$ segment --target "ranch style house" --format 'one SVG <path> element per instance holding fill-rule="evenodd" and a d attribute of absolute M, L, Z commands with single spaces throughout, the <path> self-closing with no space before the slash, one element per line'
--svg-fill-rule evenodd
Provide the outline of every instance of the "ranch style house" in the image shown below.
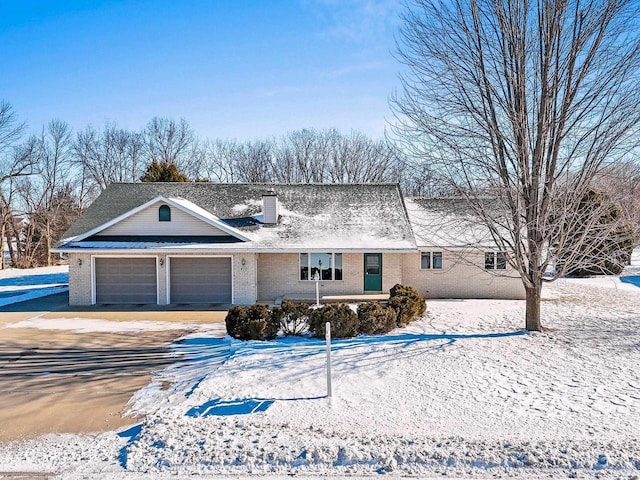
<path fill-rule="evenodd" d="M 461 202 L 449 199 L 404 199 L 397 184 L 220 184 L 204 182 L 200 183 L 117 183 L 109 185 L 65 234 L 55 251 L 66 255 L 69 263 L 70 305 L 117 304 L 252 304 L 256 302 L 277 303 L 283 299 L 314 300 L 317 279 L 321 296 L 326 299 L 383 294 L 398 283 L 412 286 L 427 298 L 487 298 L 524 299 L 524 290 L 520 278 L 509 266 L 504 253 L 492 248 L 491 243 L 479 239 L 459 208 L 453 208 Z"/>

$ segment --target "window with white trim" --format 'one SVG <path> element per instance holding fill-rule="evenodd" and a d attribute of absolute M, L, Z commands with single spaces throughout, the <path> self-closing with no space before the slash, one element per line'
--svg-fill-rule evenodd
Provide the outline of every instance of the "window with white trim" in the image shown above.
<path fill-rule="evenodd" d="M 485 270 L 505 270 L 507 262 L 506 259 L 506 252 L 485 252 Z"/>
<path fill-rule="evenodd" d="M 299 256 L 300 271 L 299 276 L 299 280 L 315 280 L 317 275 L 319 280 L 327 281 L 343 279 L 342 272 L 342 253 L 301 253 Z"/>
<path fill-rule="evenodd" d="M 435 251 L 431 252 L 421 252 L 421 269 L 425 270 L 429 270 L 433 269 L 438 270 L 443 268 L 443 253 L 440 251 Z"/>

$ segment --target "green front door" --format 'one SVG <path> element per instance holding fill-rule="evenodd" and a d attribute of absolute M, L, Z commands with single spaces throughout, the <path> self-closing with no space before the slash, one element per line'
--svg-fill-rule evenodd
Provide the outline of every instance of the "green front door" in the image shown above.
<path fill-rule="evenodd" d="M 364 291 L 382 291 L 382 253 L 366 253 L 364 256 Z"/>

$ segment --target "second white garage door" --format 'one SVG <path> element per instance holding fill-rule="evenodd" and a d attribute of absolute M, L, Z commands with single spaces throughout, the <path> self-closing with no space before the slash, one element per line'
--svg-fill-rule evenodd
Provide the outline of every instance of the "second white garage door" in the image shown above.
<path fill-rule="evenodd" d="M 170 285 L 170 303 L 232 303 L 232 277 L 231 258 L 225 257 L 172 257 L 170 261 L 169 279 Z"/>

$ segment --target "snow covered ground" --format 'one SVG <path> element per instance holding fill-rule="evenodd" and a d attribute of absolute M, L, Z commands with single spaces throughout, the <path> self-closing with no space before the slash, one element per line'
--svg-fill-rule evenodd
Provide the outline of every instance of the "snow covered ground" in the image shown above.
<path fill-rule="evenodd" d="M 0 306 L 11 304 L 63 292 L 68 290 L 68 266 L 62 265 L 63 266 L 43 267 L 26 270 L 12 268 L 0 270 Z"/>
<path fill-rule="evenodd" d="M 227 474 L 244 475 L 267 474 L 282 478 L 287 475 L 407 475 L 423 477 L 449 476 L 490 478 L 495 476 L 605 478 L 639 478 L 640 466 L 640 288 L 634 279 L 640 273 L 632 268 L 625 272 L 631 283 L 613 279 L 563 279 L 545 287 L 541 314 L 550 333 L 530 334 L 522 330 L 524 306 L 522 301 L 474 300 L 430 300 L 424 319 L 384 336 L 335 341 L 333 351 L 333 400 L 326 399 L 324 342 L 307 339 L 283 339 L 271 342 L 240 342 L 229 339 L 218 326 L 204 326 L 175 344 L 176 362 L 156 375 L 152 383 L 135 394 L 129 408 L 142 416 L 140 424 L 123 431 L 86 435 L 54 435 L 0 447 L 0 471 L 52 471 L 67 479 L 99 475 L 104 478 L 130 478 Z M 93 327 L 108 330 L 108 322 Z M 43 328 L 36 320 L 29 326 Z"/>

